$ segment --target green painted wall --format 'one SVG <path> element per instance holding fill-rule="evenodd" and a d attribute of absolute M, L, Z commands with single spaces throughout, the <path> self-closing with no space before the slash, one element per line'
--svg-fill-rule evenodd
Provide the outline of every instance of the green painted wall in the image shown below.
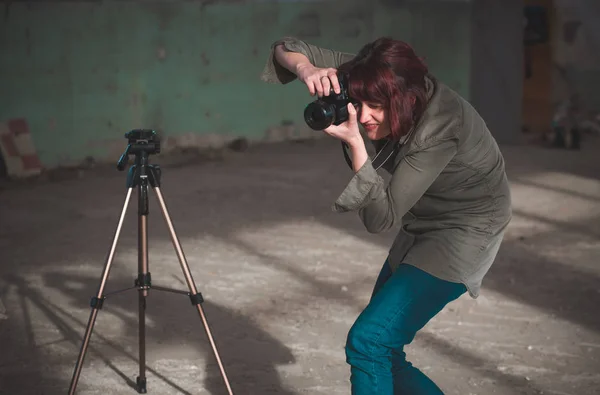
<path fill-rule="evenodd" d="M 101 160 L 116 160 L 125 147 L 124 133 L 134 128 L 154 128 L 165 137 L 165 150 L 177 146 L 218 146 L 232 138 L 242 136 L 255 140 L 292 137 L 290 131 L 299 135 L 307 133 L 302 117 L 303 107 L 312 99 L 298 82 L 285 87 L 263 83 L 258 79 L 272 42 L 283 35 L 297 36 L 317 45 L 353 52 L 370 40 L 382 35 L 390 35 L 410 42 L 425 59 L 433 72 L 468 98 L 470 65 L 470 4 L 463 1 L 442 1 L 404 2 L 380 1 L 342 0 L 317 2 L 213 2 L 193 1 L 161 3 L 123 2 L 21 2 L 4 4 L 0 21 L 0 121 L 18 117 L 27 118 L 40 159 L 46 167 L 77 164 L 89 155 Z"/>

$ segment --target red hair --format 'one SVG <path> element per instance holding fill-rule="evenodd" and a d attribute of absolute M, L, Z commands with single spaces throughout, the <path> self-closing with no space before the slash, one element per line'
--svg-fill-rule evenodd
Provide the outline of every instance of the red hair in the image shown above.
<path fill-rule="evenodd" d="M 351 98 L 363 102 L 374 103 L 382 105 L 389 121 L 392 139 L 397 140 L 408 133 L 424 111 L 427 103 L 427 97 L 425 77 L 428 73 L 428 69 L 423 60 L 416 55 L 412 47 L 404 42 L 386 37 L 382 37 L 364 46 L 354 58 L 340 66 L 338 70 L 348 75 L 348 88 Z"/>

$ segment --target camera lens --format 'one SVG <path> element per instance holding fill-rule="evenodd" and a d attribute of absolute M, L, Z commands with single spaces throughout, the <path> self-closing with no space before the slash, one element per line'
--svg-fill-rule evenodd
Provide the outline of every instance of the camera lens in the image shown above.
<path fill-rule="evenodd" d="M 321 100 L 318 100 L 307 105 L 305 109 L 304 114 L 305 121 L 309 127 L 315 130 L 322 130 L 330 126 L 334 122 L 335 116 L 335 110 L 334 106 L 325 102 Z"/>

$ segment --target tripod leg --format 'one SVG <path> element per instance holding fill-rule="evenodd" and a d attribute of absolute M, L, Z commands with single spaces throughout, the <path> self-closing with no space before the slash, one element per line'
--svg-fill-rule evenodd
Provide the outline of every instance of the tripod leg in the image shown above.
<path fill-rule="evenodd" d="M 197 309 L 200 316 L 213 352 L 217 362 L 229 395 L 233 395 L 232 390 L 213 338 L 203 309 L 201 305 L 202 299 L 196 288 L 194 281 L 182 248 L 169 215 L 166 205 L 161 192 L 160 187 L 156 186 L 153 188 L 156 192 L 159 204 L 170 234 L 171 238 L 173 244 L 185 278 L 187 283 L 192 300 Z"/>
<path fill-rule="evenodd" d="M 76 363 L 69 390 L 69 395 L 73 395 L 75 392 L 87 350 L 99 309 L 101 308 L 104 298 L 104 290 L 109 274 L 114 257 L 118 240 L 122 227 L 133 188 L 128 188 L 127 194 L 125 200 L 115 233 L 111 247 L 109 251 L 103 271 L 100 284 L 96 296 L 92 298 L 91 305 L 92 309 L 84 336 L 78 359 Z"/>
<path fill-rule="evenodd" d="M 146 333 L 145 326 L 146 298 L 148 294 L 148 288 L 150 284 L 150 279 L 148 269 L 148 250 L 147 213 L 139 216 L 138 229 L 138 278 L 136 283 L 139 288 L 138 296 L 139 302 L 139 375 L 136 381 L 138 393 L 147 393 L 146 380 L 146 360 L 145 345 Z"/>
<path fill-rule="evenodd" d="M 144 155 L 140 162 L 140 180 L 138 186 L 138 277 L 135 284 L 138 288 L 139 314 L 139 375 L 136 381 L 138 393 L 147 393 L 146 372 L 146 329 L 145 325 L 146 309 L 146 300 L 151 283 L 151 278 L 148 270 L 149 266 L 148 259 L 148 216 L 149 212 L 148 193 L 148 184 L 146 160 L 147 159 Z"/>

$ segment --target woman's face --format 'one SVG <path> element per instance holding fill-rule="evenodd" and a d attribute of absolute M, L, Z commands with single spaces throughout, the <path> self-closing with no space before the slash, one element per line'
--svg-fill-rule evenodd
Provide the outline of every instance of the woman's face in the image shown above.
<path fill-rule="evenodd" d="M 388 120 L 385 113 L 384 107 L 381 105 L 376 103 L 360 102 L 358 109 L 358 120 L 365 130 L 367 135 L 370 140 L 379 140 L 388 136 L 391 132 Z"/>

